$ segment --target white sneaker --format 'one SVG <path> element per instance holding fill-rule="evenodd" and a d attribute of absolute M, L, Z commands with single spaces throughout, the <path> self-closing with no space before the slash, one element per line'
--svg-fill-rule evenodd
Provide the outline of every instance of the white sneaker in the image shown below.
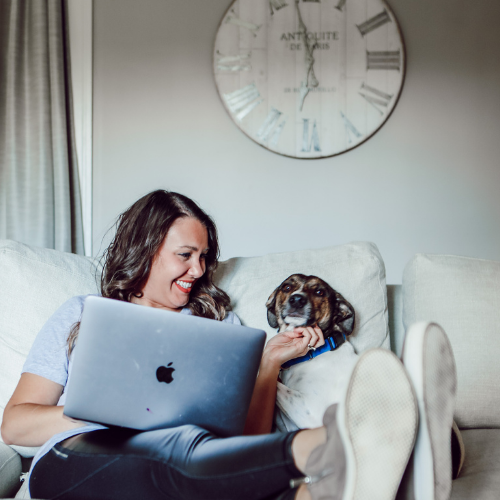
<path fill-rule="evenodd" d="M 372 349 L 362 355 L 354 368 L 344 396 L 338 405 L 333 405 L 325 412 L 324 423 L 327 429 L 327 442 L 313 451 L 306 465 L 306 477 L 301 481 L 307 483 L 312 500 L 393 500 L 396 496 L 400 482 L 414 446 L 418 424 L 418 409 L 412 386 L 405 369 L 399 359 L 390 351 L 383 349 Z"/>
<path fill-rule="evenodd" d="M 411 325 L 406 334 L 403 347 L 402 360 L 413 384 L 418 403 L 419 415 L 419 429 L 412 459 L 413 473 L 413 486 L 415 500 L 446 500 L 450 498 L 452 477 L 451 432 L 457 383 L 455 363 L 451 346 L 447 336 L 441 327 L 434 323 L 420 322 Z"/>

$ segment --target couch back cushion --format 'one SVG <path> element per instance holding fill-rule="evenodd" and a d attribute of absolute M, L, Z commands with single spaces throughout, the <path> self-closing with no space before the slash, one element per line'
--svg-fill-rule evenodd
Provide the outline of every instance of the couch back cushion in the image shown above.
<path fill-rule="evenodd" d="M 85 257 L 53 250 L 33 247 L 9 240 L 0 240 L 0 396 L 0 424 L 4 409 L 18 382 L 23 364 L 36 335 L 45 322 L 62 303 L 72 296 L 97 292 L 95 263 Z M 26 455 L 32 454 L 26 450 Z"/>
<path fill-rule="evenodd" d="M 356 315 L 355 329 L 351 338 L 351 342 L 358 353 L 370 348 L 382 346 L 389 348 L 385 267 L 377 247 L 372 243 L 358 242 L 316 250 L 308 250 L 246 258 L 233 258 L 220 264 L 216 274 L 216 283 L 230 295 L 234 311 L 245 325 L 266 330 L 269 340 L 277 333 L 267 322 L 266 301 L 276 287 L 291 274 L 299 273 L 319 276 L 345 297 L 354 307 Z"/>
<path fill-rule="evenodd" d="M 498 382 L 500 378 L 500 363 L 498 359 L 500 352 L 500 262 L 448 255 L 435 255 L 417 254 L 406 266 L 403 277 L 403 320 L 405 328 L 417 321 L 434 321 L 441 325 L 449 336 L 457 366 L 458 388 L 455 418 L 461 428 L 500 427 L 500 391 Z"/>

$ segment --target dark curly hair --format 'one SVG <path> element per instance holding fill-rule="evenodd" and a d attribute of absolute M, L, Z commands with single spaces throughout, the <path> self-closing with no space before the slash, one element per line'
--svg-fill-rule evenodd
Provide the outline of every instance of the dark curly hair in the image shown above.
<path fill-rule="evenodd" d="M 223 320 L 230 309 L 230 300 L 228 295 L 213 284 L 213 275 L 218 265 L 219 251 L 217 231 L 214 221 L 191 199 L 178 193 L 161 190 L 157 190 L 150 193 L 140 199 L 119 216 L 115 224 L 116 234 L 102 256 L 103 266 L 101 276 L 101 296 L 129 302 L 134 297 L 142 297 L 142 291 L 149 277 L 153 262 L 172 224 L 178 219 L 184 217 L 191 217 L 196 219 L 207 229 L 209 250 L 205 258 L 206 271 L 193 287 L 187 307 L 192 311 L 193 315 L 219 320 Z M 73 349 L 79 331 L 79 322 L 72 327 L 68 340 L 69 352 Z"/>

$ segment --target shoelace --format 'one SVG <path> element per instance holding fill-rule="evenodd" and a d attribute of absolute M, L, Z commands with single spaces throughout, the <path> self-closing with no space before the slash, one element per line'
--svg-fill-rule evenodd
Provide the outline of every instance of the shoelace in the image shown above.
<path fill-rule="evenodd" d="M 332 469 L 328 469 L 321 472 L 320 475 L 314 476 L 305 476 L 301 478 L 291 479 L 289 483 L 292 489 L 296 488 L 302 484 L 310 484 L 315 483 L 319 481 L 325 477 L 333 473 L 335 471 Z"/>

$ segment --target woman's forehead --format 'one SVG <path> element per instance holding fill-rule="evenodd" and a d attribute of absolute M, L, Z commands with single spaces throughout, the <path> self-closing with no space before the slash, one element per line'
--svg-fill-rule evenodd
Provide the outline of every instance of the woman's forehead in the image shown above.
<path fill-rule="evenodd" d="M 192 249 L 201 250 L 208 249 L 208 232 L 205 226 L 198 220 L 192 217 L 182 217 L 174 221 L 167 234 L 163 244 L 169 247 L 188 247 Z"/>

